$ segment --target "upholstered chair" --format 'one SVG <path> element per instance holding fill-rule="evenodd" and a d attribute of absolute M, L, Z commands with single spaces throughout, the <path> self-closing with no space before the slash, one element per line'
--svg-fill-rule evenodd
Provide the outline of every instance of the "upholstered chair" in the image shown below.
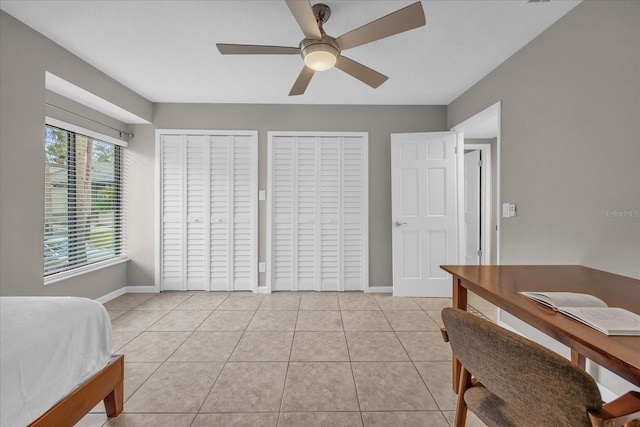
<path fill-rule="evenodd" d="M 459 309 L 446 308 L 441 312 L 445 328 L 442 335 L 450 342 L 453 353 L 462 364 L 455 426 L 460 427 L 465 425 L 467 408 L 489 426 L 511 427 L 522 426 L 530 427 L 545 426 L 554 427 L 635 426 L 640 418 L 640 392 L 630 392 L 608 404 L 603 404 L 599 390 L 593 378 L 580 368 L 552 351 L 484 319 Z"/>

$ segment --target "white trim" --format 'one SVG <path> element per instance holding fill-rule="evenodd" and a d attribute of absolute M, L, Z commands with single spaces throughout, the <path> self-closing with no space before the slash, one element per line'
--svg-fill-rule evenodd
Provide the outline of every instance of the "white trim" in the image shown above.
<path fill-rule="evenodd" d="M 151 122 L 82 88 L 69 82 L 58 76 L 48 71 L 45 71 L 45 88 L 53 92 L 63 96 L 81 104 L 87 107 L 100 112 L 124 123 L 135 124 L 150 124 Z"/>
<path fill-rule="evenodd" d="M 460 131 L 456 131 L 456 186 L 456 198 L 457 202 L 456 206 L 457 224 L 457 229 L 458 237 L 457 241 L 458 245 L 457 252 L 459 264 L 465 264 L 465 256 L 464 249 L 466 246 L 466 237 L 464 219 L 464 132 Z"/>
<path fill-rule="evenodd" d="M 70 131 L 96 139 L 113 144 L 124 147 L 128 147 L 128 143 L 126 141 L 122 140 L 85 128 L 66 122 L 46 116 L 45 119 L 45 124 L 56 127 L 61 129 Z"/>
<path fill-rule="evenodd" d="M 156 285 L 151 285 L 149 286 L 126 286 L 126 293 L 159 293 L 159 289 L 158 291 Z"/>
<path fill-rule="evenodd" d="M 496 187 L 495 204 L 496 226 L 497 227 L 496 234 L 496 264 L 501 264 L 501 229 L 502 231 L 501 222 L 501 216 L 500 212 L 501 200 L 501 141 L 502 104 L 500 100 L 499 102 L 490 108 L 495 108 L 497 115 L 497 125 L 496 150 L 496 165 L 494 165 L 496 172 Z"/>
<path fill-rule="evenodd" d="M 268 294 L 272 293 L 270 289 L 266 286 L 258 286 L 255 292 L 258 294 Z"/>
<path fill-rule="evenodd" d="M 127 287 L 122 287 L 103 296 L 97 298 L 94 300 L 103 304 L 116 298 L 127 293 Z"/>
<path fill-rule="evenodd" d="M 481 178 L 482 186 L 482 203 L 484 208 L 482 213 L 481 222 L 482 231 L 481 246 L 482 254 L 480 264 L 489 264 L 488 259 L 490 258 L 492 241 L 491 236 L 491 228 L 492 204 L 485 202 L 490 201 L 492 197 L 491 190 L 491 144 L 486 144 L 464 144 L 464 150 L 480 150 L 482 154 Z"/>
<path fill-rule="evenodd" d="M 251 130 L 218 130 L 196 129 L 156 129 L 156 141 L 160 135 L 178 135 L 201 136 L 257 136 L 259 131 Z"/>
<path fill-rule="evenodd" d="M 369 286 L 363 291 L 366 293 L 385 293 L 392 294 L 393 292 L 393 287 L 391 286 Z"/>
<path fill-rule="evenodd" d="M 368 132 L 363 132 L 364 143 L 363 156 L 363 171 L 362 175 L 364 191 L 363 192 L 363 203 L 366 208 L 366 214 L 363 219 L 363 245 L 366 249 L 366 254 L 363 254 L 362 264 L 363 262 L 363 286 L 362 290 L 365 292 L 371 292 L 371 285 L 369 279 L 369 253 L 370 255 L 369 246 L 369 197 L 368 199 L 369 191 L 369 151 L 368 149 L 369 145 Z"/>
<path fill-rule="evenodd" d="M 129 261 L 129 258 L 125 257 L 118 257 L 90 264 L 47 276 L 44 277 L 44 286 L 47 286 L 89 273 L 113 266 L 124 263 Z"/>
<path fill-rule="evenodd" d="M 501 195 L 501 119 L 502 101 L 499 101 L 452 127 L 451 131 L 464 131 L 464 128 L 474 123 L 486 120 L 490 117 L 497 116 L 496 157 L 496 165 L 493 165 L 496 172 L 496 189 L 494 209 L 494 214 L 496 218 L 496 223 L 497 227 L 496 234 L 496 264 L 501 264 L 501 247 L 500 243 L 501 239 L 501 217 L 500 213 Z M 458 190 L 460 193 L 460 186 Z"/>
<path fill-rule="evenodd" d="M 265 293 L 272 293 L 272 250 L 272 213 L 273 175 L 272 171 L 273 157 L 273 141 L 273 136 L 272 132 L 268 132 L 267 151 L 267 182 L 266 186 L 267 190 L 266 223 L 266 261 L 265 270 L 266 280 Z"/>
<path fill-rule="evenodd" d="M 260 209 L 258 196 L 259 188 L 259 177 L 258 173 L 259 167 L 259 138 L 258 131 L 251 131 L 250 136 L 254 138 L 251 140 L 252 144 L 251 154 L 253 162 L 251 183 L 252 203 L 252 210 L 254 211 L 253 220 L 253 228 L 255 235 L 253 240 L 252 257 L 252 290 L 255 294 L 258 292 L 259 282 L 259 270 L 258 266 L 259 262 L 259 236 L 260 232 L 258 218 L 260 214 Z"/>
<path fill-rule="evenodd" d="M 163 160 L 163 153 L 160 140 L 161 135 L 156 129 L 155 140 L 155 174 L 154 203 L 153 201 L 154 209 L 154 288 L 157 293 L 159 293 L 161 289 L 161 281 L 162 277 L 160 269 L 161 243 L 162 242 L 161 235 L 161 202 L 162 176 L 161 171 Z"/>
<path fill-rule="evenodd" d="M 125 286 L 100 297 L 94 299 L 94 300 L 103 304 L 125 294 L 148 293 L 155 293 L 155 286 Z"/>

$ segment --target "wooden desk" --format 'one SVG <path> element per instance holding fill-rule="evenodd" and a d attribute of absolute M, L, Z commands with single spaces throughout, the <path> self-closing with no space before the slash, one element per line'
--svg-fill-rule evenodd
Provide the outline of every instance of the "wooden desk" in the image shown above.
<path fill-rule="evenodd" d="M 521 291 L 560 291 L 586 293 L 599 297 L 610 306 L 620 307 L 638 313 L 640 309 L 640 280 L 630 278 L 576 265 L 547 265 L 545 266 L 441 266 L 441 268 L 453 275 L 453 306 L 465 310 L 467 309 L 467 289 L 567 346 L 571 349 L 572 361 L 584 367 L 585 357 L 617 374 L 634 384 L 640 387 L 640 336 L 608 336 L 552 310 L 517 293 Z M 453 384 L 456 391 L 460 365 L 454 357 Z"/>

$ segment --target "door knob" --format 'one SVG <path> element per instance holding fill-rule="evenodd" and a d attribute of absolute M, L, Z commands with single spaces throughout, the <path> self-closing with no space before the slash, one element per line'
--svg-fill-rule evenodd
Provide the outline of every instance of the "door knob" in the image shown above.
<path fill-rule="evenodd" d="M 402 223 L 398 221 L 395 221 L 394 224 L 395 227 L 400 227 L 400 226 L 408 224 L 406 222 L 402 222 Z"/>

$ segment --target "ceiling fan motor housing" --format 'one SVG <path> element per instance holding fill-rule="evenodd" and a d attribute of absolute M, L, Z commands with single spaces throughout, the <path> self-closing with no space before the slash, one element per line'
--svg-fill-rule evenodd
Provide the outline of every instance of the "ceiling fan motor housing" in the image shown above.
<path fill-rule="evenodd" d="M 323 33 L 321 40 L 303 39 L 299 45 L 301 55 L 304 60 L 305 64 L 316 71 L 323 71 L 329 69 L 335 65 L 336 60 L 340 53 L 340 49 L 337 42 L 334 38 Z"/>

